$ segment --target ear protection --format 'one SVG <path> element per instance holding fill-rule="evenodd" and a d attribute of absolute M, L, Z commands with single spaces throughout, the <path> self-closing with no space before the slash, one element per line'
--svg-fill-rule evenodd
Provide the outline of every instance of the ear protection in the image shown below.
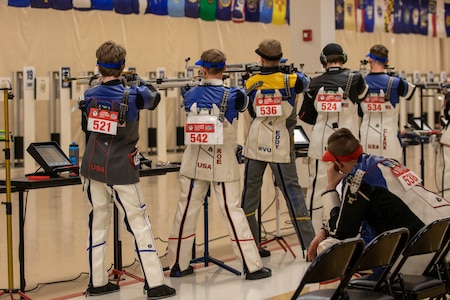
<path fill-rule="evenodd" d="M 326 65 L 327 63 L 327 57 L 322 51 L 320 54 L 320 61 L 322 65 Z M 343 51 L 342 55 L 343 57 L 343 63 L 345 64 L 347 61 L 347 54 Z"/>

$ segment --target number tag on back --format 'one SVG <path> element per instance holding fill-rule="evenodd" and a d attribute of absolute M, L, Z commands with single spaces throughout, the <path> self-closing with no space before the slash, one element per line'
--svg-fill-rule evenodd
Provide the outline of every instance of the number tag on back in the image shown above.
<path fill-rule="evenodd" d="M 422 180 L 421 179 L 418 175 L 417 175 L 411 170 L 405 166 L 391 160 L 382 160 L 381 164 L 389 168 L 392 173 L 400 182 L 405 190 L 408 190 L 414 186 L 420 184 Z"/>
<path fill-rule="evenodd" d="M 386 111 L 386 104 L 385 100 L 384 95 L 380 95 L 377 93 L 370 93 L 364 100 L 362 104 L 362 108 L 364 112 L 382 112 Z"/>
<path fill-rule="evenodd" d="M 223 123 L 218 120 L 217 116 L 207 115 L 188 115 L 185 127 L 185 144 L 210 145 L 219 145 L 223 144 Z"/>
<path fill-rule="evenodd" d="M 117 135 L 118 119 L 118 112 L 106 110 L 95 108 L 90 108 L 87 126 L 87 128 L 89 131 L 113 135 Z"/>
<path fill-rule="evenodd" d="M 322 112 L 341 112 L 342 104 L 342 98 L 343 100 L 342 94 L 334 92 L 335 91 L 328 91 L 330 92 L 320 93 L 317 96 L 318 105 L 317 107 L 317 111 Z"/>
<path fill-rule="evenodd" d="M 274 94 L 263 94 L 259 96 L 258 95 L 255 99 L 256 111 L 256 116 L 259 117 L 264 117 L 281 116 L 282 114 L 282 97 Z"/>

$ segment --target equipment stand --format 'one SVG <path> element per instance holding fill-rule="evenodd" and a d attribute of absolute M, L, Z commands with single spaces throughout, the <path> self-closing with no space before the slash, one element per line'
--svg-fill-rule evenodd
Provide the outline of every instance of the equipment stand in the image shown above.
<path fill-rule="evenodd" d="M 126 275 L 134 279 L 145 283 L 144 279 L 123 269 L 122 264 L 122 247 L 120 234 L 119 221 L 119 214 L 117 206 L 114 203 L 114 267 L 116 267 L 112 270 L 111 275 L 114 275 L 114 279 L 117 280 L 118 285 L 122 276 Z"/>
<path fill-rule="evenodd" d="M 4 295 L 5 293 L 9 294 L 11 299 L 13 299 L 13 294 L 19 294 L 21 297 L 21 299 L 32 299 L 27 297 L 24 292 L 19 289 L 14 289 L 14 278 L 13 261 L 12 250 L 13 246 L 12 235 L 12 216 L 11 193 L 11 183 L 10 160 L 10 146 L 9 123 L 9 114 L 8 101 L 10 98 L 10 93 L 7 91 L 11 90 L 11 86 L 10 88 L 0 88 L 0 90 L 4 90 L 4 111 L 5 133 L 5 147 L 4 151 L 5 155 L 5 170 L 6 176 L 5 180 L 6 186 L 6 202 L 2 202 L 5 206 L 6 210 L 7 232 L 8 277 L 8 289 L 4 289 L 0 292 L 0 296 Z"/>
<path fill-rule="evenodd" d="M 205 195 L 204 206 L 204 256 L 199 258 L 195 258 L 191 260 L 191 263 L 195 263 L 204 262 L 204 266 L 208 268 L 209 262 L 210 262 L 215 264 L 220 267 L 225 269 L 239 276 L 241 275 L 241 272 L 235 269 L 228 266 L 223 262 L 217 259 L 210 256 L 209 253 L 209 247 L 208 224 L 208 198 L 210 195 L 210 190 L 208 190 L 206 197 Z"/>
<path fill-rule="evenodd" d="M 274 178 L 275 197 L 276 201 L 276 235 L 271 239 L 260 243 L 260 247 L 273 241 L 279 242 L 278 243 L 282 248 L 286 253 L 288 249 L 291 254 L 292 254 L 295 259 L 297 257 L 289 245 L 281 235 L 280 228 L 280 208 L 279 189 L 276 183 Z"/>

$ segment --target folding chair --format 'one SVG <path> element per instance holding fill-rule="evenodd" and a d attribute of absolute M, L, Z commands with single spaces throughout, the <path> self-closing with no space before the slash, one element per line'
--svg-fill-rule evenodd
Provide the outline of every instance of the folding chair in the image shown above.
<path fill-rule="evenodd" d="M 389 279 L 394 296 L 404 299 L 422 299 L 426 298 L 435 299 L 446 299 L 446 284 L 438 278 L 429 276 L 426 269 L 422 275 L 403 274 L 401 271 L 402 267 L 406 264 L 409 258 L 420 255 L 427 254 L 435 254 L 429 265 L 434 264 L 433 259 L 439 258 L 441 253 L 447 246 L 448 240 L 448 236 L 447 232 L 450 224 L 450 218 L 443 218 L 426 225 L 412 238 L 406 247 L 399 262 L 389 277 Z"/>
<path fill-rule="evenodd" d="M 352 266 L 358 262 L 364 250 L 364 241 L 359 238 L 351 238 L 337 242 L 326 249 L 315 258 L 306 271 L 299 285 L 290 300 L 299 299 L 339 299 L 342 293 L 340 286 L 335 289 L 327 289 L 311 291 L 300 295 L 306 284 L 322 282 L 337 278 L 342 280 L 347 277 L 347 272 L 352 271 Z"/>
<path fill-rule="evenodd" d="M 345 292 L 349 299 L 395 299 L 387 294 L 391 294 L 390 290 L 385 290 L 386 285 L 386 279 L 391 269 L 407 245 L 409 238 L 409 230 L 405 227 L 400 228 L 386 231 L 380 234 L 371 241 L 366 247 L 359 262 L 356 265 L 354 272 L 371 271 L 371 273 L 349 281 L 348 288 Z M 375 268 L 376 272 L 372 272 Z"/>

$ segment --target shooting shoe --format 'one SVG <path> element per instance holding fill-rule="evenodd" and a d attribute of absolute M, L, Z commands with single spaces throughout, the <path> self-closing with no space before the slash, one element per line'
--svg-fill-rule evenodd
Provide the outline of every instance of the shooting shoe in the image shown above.
<path fill-rule="evenodd" d="M 190 264 L 189 266 L 186 270 L 180 271 L 179 265 L 177 264 L 175 264 L 171 270 L 170 273 L 170 277 L 180 277 L 192 274 L 194 271 L 193 267 Z"/>
<path fill-rule="evenodd" d="M 248 280 L 256 280 L 266 278 L 272 276 L 271 269 L 264 267 L 263 268 L 257 271 L 251 273 L 247 273 L 245 279 Z"/>
<path fill-rule="evenodd" d="M 147 290 L 147 299 L 150 300 L 157 299 L 161 299 L 171 297 L 175 295 L 176 294 L 176 290 L 166 285 L 162 285 Z"/>
<path fill-rule="evenodd" d="M 109 282 L 105 285 L 100 287 L 95 287 L 89 286 L 87 290 L 86 291 L 86 295 L 91 296 L 96 296 L 103 295 L 111 293 L 117 292 L 120 290 L 120 286 L 116 284 Z"/>
<path fill-rule="evenodd" d="M 260 248 L 258 249 L 259 251 L 260 257 L 267 257 L 271 256 L 271 252 L 270 251 L 265 249 L 266 248 Z"/>

